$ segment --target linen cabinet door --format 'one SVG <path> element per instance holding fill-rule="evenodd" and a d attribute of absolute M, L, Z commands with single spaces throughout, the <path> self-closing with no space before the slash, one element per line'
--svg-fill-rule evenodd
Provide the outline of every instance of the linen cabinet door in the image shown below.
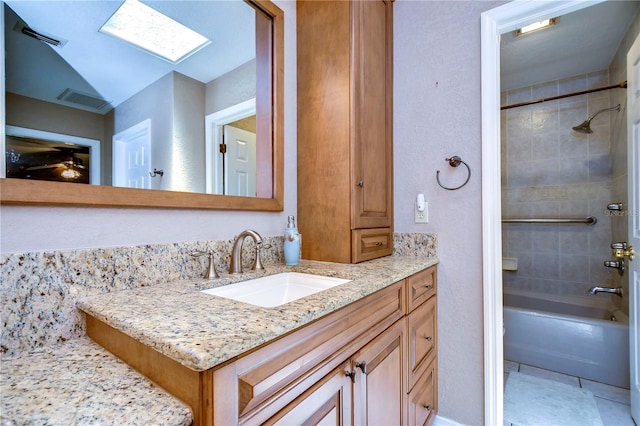
<path fill-rule="evenodd" d="M 354 82 L 353 95 L 353 118 L 355 125 L 352 131 L 352 229 L 381 228 L 392 226 L 393 179 L 392 138 L 392 107 L 393 27 L 392 2 L 383 0 L 365 1 L 352 1 L 353 54 L 352 77 Z"/>
<path fill-rule="evenodd" d="M 406 368 L 404 348 L 405 330 L 404 321 L 398 321 L 368 344 L 352 358 L 353 369 L 356 373 L 354 380 L 354 419 L 356 425 L 400 425 L 405 424 L 405 414 L 404 369 Z"/>
<path fill-rule="evenodd" d="M 350 362 L 346 362 L 331 373 L 263 424 L 270 425 L 327 425 L 344 426 L 352 424 L 352 383 L 350 373 Z"/>

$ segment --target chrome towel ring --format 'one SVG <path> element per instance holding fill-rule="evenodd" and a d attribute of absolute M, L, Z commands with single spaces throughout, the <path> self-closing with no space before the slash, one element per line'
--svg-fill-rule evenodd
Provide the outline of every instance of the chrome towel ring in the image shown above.
<path fill-rule="evenodd" d="M 468 175 L 465 181 L 460 185 L 456 187 L 447 187 L 443 185 L 440 181 L 439 176 L 440 170 L 437 170 L 436 176 L 437 182 L 443 189 L 450 190 L 456 190 L 461 188 L 467 184 L 471 176 L 471 172 L 470 168 L 467 163 L 462 160 L 460 156 L 453 156 L 453 157 L 445 159 L 451 167 L 457 167 L 461 164 L 465 165 L 467 169 Z"/>

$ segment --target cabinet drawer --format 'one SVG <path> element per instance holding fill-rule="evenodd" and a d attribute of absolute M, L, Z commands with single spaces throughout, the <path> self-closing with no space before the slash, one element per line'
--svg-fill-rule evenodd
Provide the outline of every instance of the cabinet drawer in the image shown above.
<path fill-rule="evenodd" d="M 419 425 L 423 425 L 431 423 L 435 417 L 437 412 L 437 359 L 434 359 L 425 372 L 420 378 L 408 396 L 408 425 L 412 426 Z"/>
<path fill-rule="evenodd" d="M 408 327 L 408 371 L 409 375 L 408 380 L 408 390 L 411 390 L 420 376 L 425 370 L 437 351 L 437 298 L 433 297 L 415 310 L 407 317 Z"/>
<path fill-rule="evenodd" d="M 392 228 L 376 228 L 374 229 L 362 229 L 352 230 L 352 262 L 356 263 L 369 260 L 380 257 L 386 256 L 392 254 L 393 244 Z"/>
<path fill-rule="evenodd" d="M 429 298 L 436 294 L 437 286 L 437 270 L 435 265 L 425 270 L 417 273 L 411 276 L 407 279 L 408 285 L 408 289 L 407 293 L 408 301 L 407 305 L 410 312 Z"/>
<path fill-rule="evenodd" d="M 214 372 L 214 419 L 216 424 L 257 424 L 263 422 L 347 359 L 365 344 L 401 318 L 405 309 L 404 282 L 398 282 L 345 307 L 279 339 L 219 369 Z"/>

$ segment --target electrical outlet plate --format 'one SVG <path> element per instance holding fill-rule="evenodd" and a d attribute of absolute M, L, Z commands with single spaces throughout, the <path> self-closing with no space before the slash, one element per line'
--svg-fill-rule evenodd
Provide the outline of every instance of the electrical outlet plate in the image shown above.
<path fill-rule="evenodd" d="M 417 206 L 414 207 L 415 215 L 415 223 L 428 223 L 428 203 L 425 203 L 425 208 L 423 212 L 418 211 Z"/>

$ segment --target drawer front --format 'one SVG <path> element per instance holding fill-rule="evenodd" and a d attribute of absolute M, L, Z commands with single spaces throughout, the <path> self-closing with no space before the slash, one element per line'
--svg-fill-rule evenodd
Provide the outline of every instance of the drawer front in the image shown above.
<path fill-rule="evenodd" d="M 408 384 L 408 391 L 414 386 L 417 380 L 427 367 L 430 362 L 437 352 L 437 297 L 432 297 L 425 303 L 412 312 L 407 318 L 408 326 L 408 371 L 409 375 Z"/>
<path fill-rule="evenodd" d="M 377 228 L 373 229 L 362 229 L 352 230 L 352 262 L 357 263 L 385 256 L 392 254 L 393 246 L 393 232 L 391 228 Z"/>
<path fill-rule="evenodd" d="M 417 383 L 408 396 L 408 425 L 413 426 L 419 425 L 421 426 L 431 423 L 435 417 L 437 412 L 437 359 L 434 359 L 425 372 L 420 378 Z"/>
<path fill-rule="evenodd" d="M 364 344 L 382 332 L 395 322 L 402 318 L 405 307 L 404 282 L 401 281 L 347 306 L 253 352 L 214 372 L 214 411 L 219 416 L 215 424 L 236 423 L 257 424 L 267 419 L 343 362 Z"/>
<path fill-rule="evenodd" d="M 427 269 L 411 276 L 407 279 L 408 285 L 408 289 L 407 293 L 408 301 L 407 305 L 410 312 L 429 298 L 436 294 L 437 288 L 437 269 L 435 265 Z"/>

